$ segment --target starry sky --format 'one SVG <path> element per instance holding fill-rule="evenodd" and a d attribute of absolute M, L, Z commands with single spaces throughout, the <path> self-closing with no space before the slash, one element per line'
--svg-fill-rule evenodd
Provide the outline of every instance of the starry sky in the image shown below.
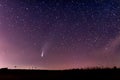
<path fill-rule="evenodd" d="M 115 66 L 120 67 L 120 0 L 0 0 L 0 67 L 5 67 L 14 68 L 14 66 L 17 66 L 17 68 L 25 68 L 36 67 L 40 69 L 61 69 L 80 68 L 100 66 L 101 67 L 111 67 Z"/>

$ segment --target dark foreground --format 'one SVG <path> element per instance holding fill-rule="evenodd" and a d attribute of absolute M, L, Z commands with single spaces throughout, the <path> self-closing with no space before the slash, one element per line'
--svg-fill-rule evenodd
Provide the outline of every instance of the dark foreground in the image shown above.
<path fill-rule="evenodd" d="M 78 69 L 74 70 L 70 70 L 56 71 L 58 70 L 54 71 L 40 70 L 15 70 L 1 69 L 0 72 L 0 80 L 23 80 L 21 79 L 26 80 L 54 80 L 52 79 L 57 80 L 120 80 L 120 69 L 95 69 L 77 70 Z"/>

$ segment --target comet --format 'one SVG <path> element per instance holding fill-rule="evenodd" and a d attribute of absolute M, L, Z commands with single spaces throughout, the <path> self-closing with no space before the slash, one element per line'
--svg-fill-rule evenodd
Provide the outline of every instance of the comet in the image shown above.
<path fill-rule="evenodd" d="M 44 51 L 42 51 L 41 56 L 42 57 L 44 57 Z"/>
<path fill-rule="evenodd" d="M 46 42 L 43 46 L 41 50 L 42 50 L 41 53 L 41 57 L 45 57 L 44 56 L 46 53 L 49 47 L 50 43 L 48 42 Z"/>

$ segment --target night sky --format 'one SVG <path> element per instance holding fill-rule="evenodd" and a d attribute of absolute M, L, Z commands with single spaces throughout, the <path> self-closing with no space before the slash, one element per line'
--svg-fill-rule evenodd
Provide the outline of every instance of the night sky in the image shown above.
<path fill-rule="evenodd" d="M 104 67 L 111 67 L 115 66 L 120 67 L 120 0 L 0 0 L 0 67 L 5 67 L 14 68 L 14 66 L 17 66 L 17 68 L 25 68 L 36 67 L 40 69 L 61 69 L 78 68 L 93 67 L 97 66 Z"/>

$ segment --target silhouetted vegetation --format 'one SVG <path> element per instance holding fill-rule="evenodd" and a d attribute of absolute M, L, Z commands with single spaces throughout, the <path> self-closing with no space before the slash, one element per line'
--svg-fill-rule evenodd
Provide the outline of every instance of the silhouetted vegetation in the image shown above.
<path fill-rule="evenodd" d="M 0 80 L 23 80 L 21 79 L 30 80 L 54 80 L 52 79 L 59 80 L 57 79 L 62 80 L 83 80 L 87 79 L 92 80 L 120 80 L 120 68 L 118 68 L 114 66 L 113 68 L 98 68 L 100 67 L 95 68 L 79 69 L 63 70 L 28 70 L 12 69 L 4 68 L 0 69 Z"/>

